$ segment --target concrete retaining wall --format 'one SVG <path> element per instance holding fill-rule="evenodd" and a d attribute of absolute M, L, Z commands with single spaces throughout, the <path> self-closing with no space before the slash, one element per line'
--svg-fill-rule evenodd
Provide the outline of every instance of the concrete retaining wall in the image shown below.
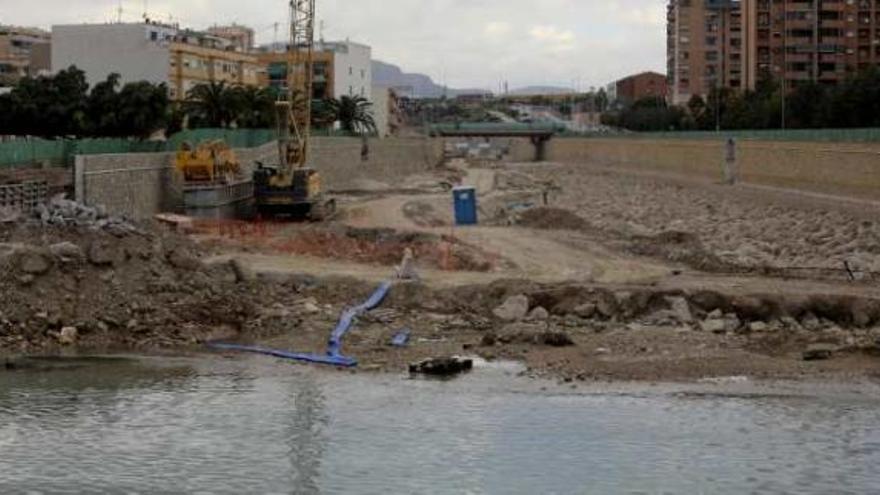
<path fill-rule="evenodd" d="M 75 158 L 74 176 L 76 199 L 88 205 L 103 205 L 112 213 L 138 219 L 149 218 L 162 211 L 182 211 L 182 184 L 174 172 L 174 153 L 141 153 L 136 154 L 81 155 Z M 442 142 L 438 140 L 414 139 L 394 139 L 370 140 L 369 161 L 361 161 L 362 141 L 356 138 L 316 138 L 313 143 L 312 165 L 321 172 L 325 190 L 340 190 L 357 187 L 358 179 L 388 180 L 428 170 L 442 160 Z M 278 145 L 274 142 L 255 148 L 235 150 L 246 174 L 250 174 L 255 161 L 267 164 L 278 164 Z"/>
<path fill-rule="evenodd" d="M 359 180 L 369 179 L 386 181 L 429 170 L 441 162 L 443 154 L 443 141 L 418 138 L 393 138 L 369 141 L 369 157 L 367 161 L 362 160 L 362 141 L 357 138 L 316 138 L 313 144 L 312 153 L 312 164 L 321 174 L 324 187 L 328 190 L 342 190 L 356 188 Z"/>
<path fill-rule="evenodd" d="M 74 174 L 75 200 L 90 206 L 104 205 L 112 215 L 125 215 L 131 218 L 140 219 L 150 217 L 161 211 L 176 211 L 182 201 L 179 191 L 175 186 L 173 163 L 174 153 L 126 153 L 128 154 L 80 155 L 75 157 Z"/>
<path fill-rule="evenodd" d="M 873 144 L 740 141 L 737 147 L 739 177 L 744 182 L 759 185 L 782 187 L 814 192 L 880 200 L 880 145 Z M 700 140 L 598 139 L 569 139 L 555 138 L 549 144 L 549 160 L 566 163 L 595 163 L 675 174 L 708 181 L 721 180 L 724 151 L 724 141 Z"/>

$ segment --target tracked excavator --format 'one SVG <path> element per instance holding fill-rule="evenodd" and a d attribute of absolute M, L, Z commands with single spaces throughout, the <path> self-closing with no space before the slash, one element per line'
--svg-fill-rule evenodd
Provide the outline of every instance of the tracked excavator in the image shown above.
<path fill-rule="evenodd" d="M 257 211 L 262 218 L 306 219 L 313 221 L 323 221 L 336 213 L 336 201 L 323 195 L 320 174 L 310 166 L 310 138 L 314 69 L 314 52 L 315 0 L 291 0 L 289 5 L 290 33 L 287 49 L 287 99 L 276 102 L 279 150 L 279 164 L 276 168 L 259 164 L 254 174 L 255 199 Z"/>

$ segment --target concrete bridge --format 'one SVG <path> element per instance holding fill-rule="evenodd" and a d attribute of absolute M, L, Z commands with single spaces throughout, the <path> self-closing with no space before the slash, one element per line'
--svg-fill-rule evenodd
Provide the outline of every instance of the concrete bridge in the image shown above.
<path fill-rule="evenodd" d="M 429 134 L 433 137 L 496 138 L 528 138 L 535 147 L 535 161 L 546 161 L 546 144 L 558 133 L 565 129 L 553 124 L 496 123 L 457 123 L 455 124 L 437 124 L 429 126 Z"/>

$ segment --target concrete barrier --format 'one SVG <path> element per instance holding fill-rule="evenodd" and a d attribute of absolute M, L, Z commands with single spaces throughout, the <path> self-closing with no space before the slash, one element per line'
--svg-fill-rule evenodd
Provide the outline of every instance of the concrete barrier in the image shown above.
<path fill-rule="evenodd" d="M 739 141 L 737 145 L 737 163 L 740 181 L 751 184 L 789 188 L 806 191 L 876 200 L 880 200 L 880 144 Z M 724 140 L 692 140 L 619 138 L 597 139 L 556 138 L 550 142 L 548 158 L 552 161 L 575 164 L 584 163 L 611 165 L 618 167 L 674 174 L 705 181 L 721 181 L 724 157 Z"/>

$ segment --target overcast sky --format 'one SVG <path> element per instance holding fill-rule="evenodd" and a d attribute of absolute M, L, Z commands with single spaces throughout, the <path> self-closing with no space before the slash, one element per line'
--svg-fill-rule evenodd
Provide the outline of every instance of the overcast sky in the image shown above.
<path fill-rule="evenodd" d="M 346 38 L 372 45 L 374 58 L 399 65 L 406 71 L 424 73 L 453 87 L 478 87 L 497 90 L 501 80 L 508 80 L 511 89 L 528 85 L 550 85 L 587 88 L 602 86 L 622 76 L 645 70 L 665 71 L 665 0 L 318 0 L 318 16 L 324 23 L 324 35 L 327 40 Z M 281 22 L 279 37 L 284 38 L 287 7 L 287 0 L 148 0 L 147 8 L 153 17 L 167 20 L 171 16 L 183 25 L 201 28 L 217 23 L 239 22 L 256 28 L 259 42 L 272 42 L 275 35 L 274 23 Z M 0 0 L 0 23 L 48 27 L 52 24 L 109 21 L 116 18 L 117 0 Z M 144 0 L 123 0 L 124 19 L 135 21 L 144 9 Z"/>

